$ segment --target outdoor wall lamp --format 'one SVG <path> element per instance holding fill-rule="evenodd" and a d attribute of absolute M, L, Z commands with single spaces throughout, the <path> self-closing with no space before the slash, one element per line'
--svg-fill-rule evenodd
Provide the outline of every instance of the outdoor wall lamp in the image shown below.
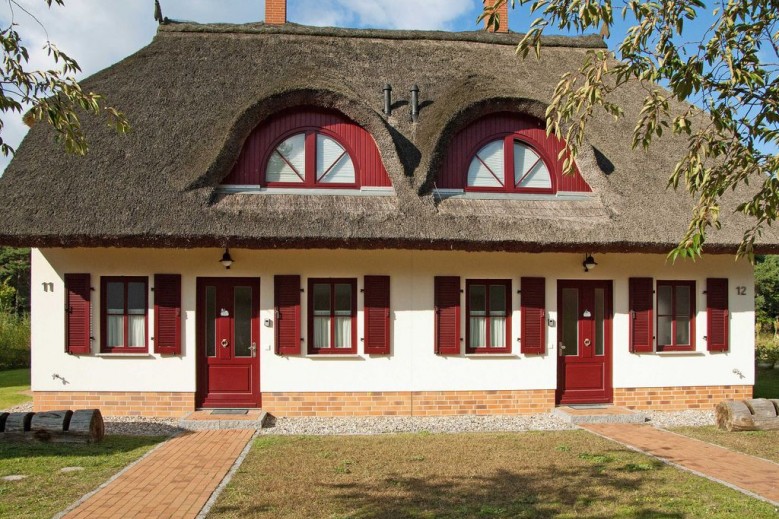
<path fill-rule="evenodd" d="M 229 249 L 225 248 L 224 254 L 223 254 L 221 259 L 220 262 L 228 271 L 233 263 L 233 260 L 231 256 L 230 257 Z"/>
<path fill-rule="evenodd" d="M 585 259 L 582 264 L 585 272 L 590 272 L 588 271 L 592 270 L 598 265 L 594 259 L 592 255 L 587 255 Z"/>

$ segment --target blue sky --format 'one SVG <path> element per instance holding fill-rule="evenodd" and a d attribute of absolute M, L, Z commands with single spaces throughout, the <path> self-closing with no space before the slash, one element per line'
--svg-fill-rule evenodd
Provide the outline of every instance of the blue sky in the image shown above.
<path fill-rule="evenodd" d="M 65 6 L 47 8 L 43 0 L 16 0 L 42 22 L 43 28 L 25 14 L 16 9 L 15 19 L 31 53 L 31 65 L 44 68 L 50 64 L 42 49 L 47 33 L 51 41 L 79 62 L 83 70 L 81 77 L 90 75 L 126 57 L 149 43 L 154 36 L 157 26 L 153 19 L 153 0 L 65 0 Z M 309 25 L 398 29 L 429 29 L 458 31 L 479 29 L 476 19 L 482 10 L 481 0 L 288 0 L 288 17 L 291 22 Z M 205 22 L 245 23 L 261 21 L 264 16 L 264 0 L 161 0 L 164 15 L 172 19 Z M 17 114 L 5 114 L 3 136 L 12 146 L 21 141 L 27 130 Z M 518 32 L 526 31 L 534 17 L 526 6 L 510 11 L 510 30 Z M 624 35 L 626 23 L 618 21 L 607 43 L 613 50 Z M 709 14 L 690 27 L 693 36 L 708 27 L 713 18 Z M 0 22 L 4 28 L 10 22 L 8 7 L 0 7 Z M 0 172 L 4 169 L 9 159 L 0 156 Z"/>

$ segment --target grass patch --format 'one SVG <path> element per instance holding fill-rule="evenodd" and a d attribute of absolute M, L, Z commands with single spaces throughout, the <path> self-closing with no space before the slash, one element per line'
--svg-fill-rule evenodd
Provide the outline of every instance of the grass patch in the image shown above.
<path fill-rule="evenodd" d="M 767 369 L 757 368 L 756 373 L 756 377 L 754 389 L 754 398 L 779 398 L 779 369 Z"/>
<path fill-rule="evenodd" d="M 260 438 L 210 514 L 214 518 L 253 517 L 284 518 L 315 517 L 364 519 L 399 518 L 634 517 L 644 518 L 725 517 L 776 518 L 774 507 L 718 484 L 668 466 L 609 441 L 582 431 L 499 434 L 401 435 L 345 437 L 280 437 L 270 446 Z"/>
<path fill-rule="evenodd" d="M 16 369 L 12 370 L 0 371 L 0 410 L 9 408 L 26 402 L 32 400 L 32 397 L 21 392 L 30 390 L 30 369 Z"/>
<path fill-rule="evenodd" d="M 13 482 L 0 481 L 0 517 L 47 518 L 64 509 L 80 497 L 94 489 L 132 461 L 137 459 L 165 438 L 157 437 L 139 437 L 109 436 L 98 445 L 28 443 L 13 443 L 0 441 L 0 477 L 11 475 L 28 475 L 26 479 Z M 84 467 L 82 471 L 67 473 L 59 472 L 64 467 Z"/>
<path fill-rule="evenodd" d="M 771 460 L 779 464 L 779 431 L 757 431 L 731 432 L 723 431 L 714 426 L 706 427 L 689 427 L 672 429 L 673 431 L 687 436 L 729 448 L 733 450 Z"/>
<path fill-rule="evenodd" d="M 28 314 L 19 315 L 0 308 L 0 370 L 28 367 L 30 366 L 30 318 Z"/>

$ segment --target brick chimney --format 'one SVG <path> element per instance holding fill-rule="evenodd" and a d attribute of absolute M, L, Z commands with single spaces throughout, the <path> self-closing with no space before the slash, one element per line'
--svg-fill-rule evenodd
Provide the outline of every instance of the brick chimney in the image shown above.
<path fill-rule="evenodd" d="M 509 18 L 508 13 L 508 4 L 510 0 L 506 0 L 498 9 L 497 12 L 499 14 L 500 24 L 497 33 L 508 33 L 508 22 Z M 495 0 L 484 0 L 484 5 L 490 7 L 495 4 Z M 485 18 L 485 29 L 489 19 Z M 494 32 L 494 28 L 490 28 L 489 31 Z"/>
<path fill-rule="evenodd" d="M 281 25 L 287 23 L 287 9 L 286 0 L 265 0 L 265 23 L 271 25 Z"/>

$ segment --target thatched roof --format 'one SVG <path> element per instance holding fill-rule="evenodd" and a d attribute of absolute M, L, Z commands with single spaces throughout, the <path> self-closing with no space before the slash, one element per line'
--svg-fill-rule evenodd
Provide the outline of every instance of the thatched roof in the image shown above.
<path fill-rule="evenodd" d="M 587 49 L 604 46 L 600 38 L 549 38 L 541 60 L 518 58 L 513 51 L 518 35 L 329 29 L 294 26 L 173 24 L 162 26 L 152 43 L 132 56 L 84 81 L 85 88 L 99 92 L 126 113 L 133 128 L 129 135 L 117 135 L 101 121 L 85 119 L 91 150 L 85 158 L 66 155 L 43 123 L 32 129 L 0 182 L 0 200 L 5 208 L 0 230 L 1 244 L 52 247 L 64 246 L 179 247 L 225 246 L 256 248 L 344 247 L 349 248 L 393 247 L 439 249 L 557 251 L 668 251 L 684 235 L 692 204 L 687 193 L 666 190 L 667 179 L 686 142 L 666 137 L 646 153 L 631 150 L 629 140 L 642 95 L 638 87 L 625 91 L 626 119 L 616 122 L 603 116 L 593 121 L 589 142 L 593 146 L 580 157 L 579 166 L 594 195 L 578 200 L 481 200 L 435 197 L 435 179 L 453 134 L 484 114 L 509 110 L 541 117 L 560 75 L 579 66 Z M 258 124 L 281 109 L 303 105 L 337 109 L 373 133 L 394 187 L 393 197 L 243 194 L 220 193 L 218 187 L 237 159 L 245 139 Z M 725 214 L 723 229 L 710 235 L 708 252 L 734 252 L 747 222 L 739 215 Z M 421 89 L 422 110 L 417 125 L 408 118 L 407 91 L 415 82 Z M 387 82 L 394 86 L 398 107 L 389 119 L 382 112 L 382 86 Z M 779 239 L 766 239 L 764 250 L 779 251 Z"/>

